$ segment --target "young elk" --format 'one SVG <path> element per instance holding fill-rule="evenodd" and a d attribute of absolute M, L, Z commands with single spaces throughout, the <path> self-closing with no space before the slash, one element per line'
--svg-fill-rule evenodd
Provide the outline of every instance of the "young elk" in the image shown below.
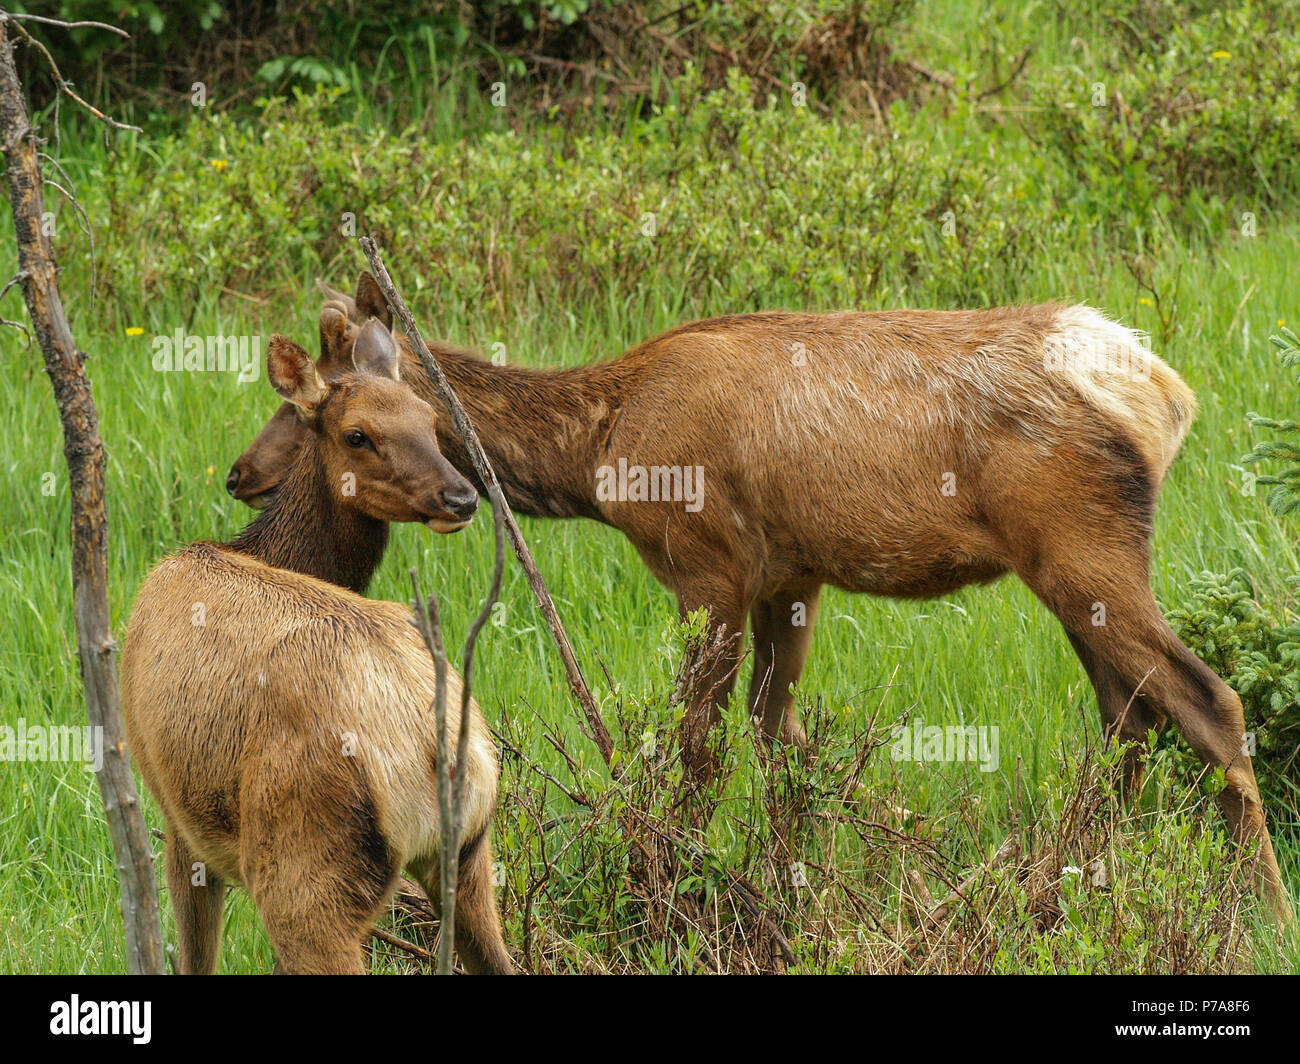
<path fill-rule="evenodd" d="M 406 608 L 361 597 L 385 549 L 390 521 L 420 522 L 441 533 L 462 528 L 477 510 L 477 492 L 438 452 L 434 410 L 399 382 L 397 351 L 387 330 L 375 323 L 356 338 L 347 370 L 325 382 L 303 349 L 278 334 L 268 344 L 269 382 L 296 412 L 303 439 L 275 497 L 255 521 L 229 543 L 197 543 L 159 562 L 140 591 L 122 652 L 122 693 L 130 749 L 167 822 L 166 878 L 177 917 L 180 971 L 211 974 L 217 966 L 225 883 L 241 883 L 250 891 L 277 954 L 277 970 L 298 973 L 361 973 L 363 942 L 404 867 L 438 899 L 440 820 L 436 781 L 435 669 Z M 468 760 L 452 770 L 468 773 L 455 932 L 461 959 L 471 972 L 510 972 L 495 903 L 490 829 L 498 778 L 496 755 L 478 707 L 473 701 Z M 459 728 L 460 679 L 448 675 L 447 726 L 453 737 Z M 327 309 L 323 325 L 342 325 L 342 313 Z"/>
<path fill-rule="evenodd" d="M 926 599 L 1014 571 L 1060 620 L 1095 689 L 1107 735 L 1139 741 L 1171 720 L 1205 763 L 1227 771 L 1221 806 L 1238 837 L 1258 839 L 1261 882 L 1283 915 L 1289 912 L 1249 756 L 1243 751 L 1244 716 L 1238 696 L 1176 638 L 1149 592 L 1150 541 L 1158 489 L 1192 421 L 1196 400 L 1178 375 L 1129 331 L 1088 307 L 1049 304 L 989 310 L 806 314 L 760 312 L 681 325 L 604 364 L 551 372 L 498 366 L 441 344 L 432 350 L 470 414 L 513 508 L 533 516 L 590 517 L 623 531 L 656 577 L 674 591 L 683 612 L 707 605 L 712 626 L 738 636 L 751 622 L 755 660 L 748 703 L 767 735 L 802 740 L 791 694 L 809 651 L 822 585 L 886 596 Z M 271 492 L 290 460 L 301 434 L 283 409 L 233 467 L 228 487 L 238 499 Z M 707 727 L 733 686 L 741 649 L 738 638 L 709 679 L 715 697 L 698 706 L 698 719 Z M 341 299 L 356 320 L 392 321 L 372 278 L 363 273 L 356 300 Z M 454 466 L 472 476 L 463 448 L 444 430 L 439 443 Z M 438 407 L 425 375 L 415 370 L 411 387 Z"/>

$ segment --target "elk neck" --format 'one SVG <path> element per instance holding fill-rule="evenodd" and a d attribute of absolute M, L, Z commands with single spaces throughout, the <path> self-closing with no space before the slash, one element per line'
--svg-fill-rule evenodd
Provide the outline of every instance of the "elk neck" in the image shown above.
<path fill-rule="evenodd" d="M 383 556 L 388 540 L 388 523 L 344 506 L 327 481 L 317 438 L 312 434 L 267 507 L 225 546 L 272 566 L 299 572 L 363 594 Z"/>
<path fill-rule="evenodd" d="M 457 349 L 440 345 L 431 349 L 468 414 L 500 482 L 509 505 L 515 512 L 538 517 L 584 517 L 601 520 L 595 493 L 595 473 L 600 454 L 625 400 L 640 376 L 635 365 L 626 359 L 561 370 L 542 370 L 498 365 Z M 407 352 L 402 373 L 416 391 L 439 411 L 438 446 L 454 466 L 484 492 L 452 421 L 417 358 Z"/>

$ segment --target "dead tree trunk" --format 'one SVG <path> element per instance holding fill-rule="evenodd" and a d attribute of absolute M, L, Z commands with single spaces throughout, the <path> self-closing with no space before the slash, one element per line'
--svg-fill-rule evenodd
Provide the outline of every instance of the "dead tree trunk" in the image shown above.
<path fill-rule="evenodd" d="M 53 249 L 42 227 L 44 207 L 36 134 L 31 127 L 15 66 L 5 18 L 0 12 L 0 130 L 17 241 L 19 273 L 33 327 L 55 395 L 63 428 L 71 498 L 73 599 L 78 648 L 89 721 L 103 747 L 103 766 L 97 776 L 118 865 L 129 972 L 162 974 L 165 970 L 158 900 L 149 839 L 127 754 L 107 593 L 107 532 L 103 449 L 96 410 L 80 352 L 76 347 L 60 298 Z"/>

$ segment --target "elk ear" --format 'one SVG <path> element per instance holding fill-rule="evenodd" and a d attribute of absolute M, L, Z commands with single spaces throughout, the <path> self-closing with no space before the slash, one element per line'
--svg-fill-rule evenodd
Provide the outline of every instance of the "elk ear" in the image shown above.
<path fill-rule="evenodd" d="M 320 364 L 324 367 L 329 367 L 343 362 L 349 324 L 347 312 L 343 304 L 332 300 L 322 309 L 319 320 L 320 348 Z"/>
<path fill-rule="evenodd" d="M 352 352 L 353 363 L 357 370 L 399 381 L 399 356 L 396 343 L 388 328 L 373 318 L 363 326 L 356 337 Z"/>
<path fill-rule="evenodd" d="M 317 284 L 328 301 L 341 304 L 348 319 L 357 324 L 361 321 L 356 303 L 352 297 L 340 291 L 335 289 L 318 279 Z"/>
<path fill-rule="evenodd" d="M 382 322 L 385 328 L 392 329 L 392 317 L 386 300 L 376 280 L 369 271 L 362 271 L 358 280 L 355 302 L 360 322 L 364 322 L 370 316 Z"/>
<path fill-rule="evenodd" d="M 281 334 L 274 334 L 270 339 L 267 356 L 267 376 L 272 386 L 281 397 L 297 406 L 300 411 L 311 412 L 317 407 L 326 394 L 326 389 L 308 353 L 298 345 Z"/>

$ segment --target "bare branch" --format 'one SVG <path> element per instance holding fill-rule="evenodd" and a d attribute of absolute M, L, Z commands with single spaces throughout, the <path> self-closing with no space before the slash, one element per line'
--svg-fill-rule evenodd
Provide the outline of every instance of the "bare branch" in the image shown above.
<path fill-rule="evenodd" d="M 89 721 L 102 744 L 103 764 L 96 774 L 119 871 L 128 968 L 133 973 L 163 974 L 166 968 L 152 850 L 127 753 L 107 590 L 107 526 L 103 445 L 91 389 L 62 304 L 53 249 L 41 226 L 44 204 L 36 135 L 31 127 L 6 28 L 9 24 L 30 39 L 17 23 L 0 19 L 0 141 L 3 145 L 21 277 L 27 307 L 60 412 L 71 495 L 73 601 L 79 658 Z"/>
<path fill-rule="evenodd" d="M 940 928 L 957 906 L 967 902 L 969 893 L 981 879 L 1021 853 L 1019 841 L 1013 836 L 1009 836 L 988 861 L 971 872 L 938 904 L 920 916 L 916 930 L 903 948 L 904 954 L 910 954 L 922 941 L 925 935 Z"/>
<path fill-rule="evenodd" d="M 456 765 L 462 765 L 468 755 L 470 724 L 470 708 L 473 659 L 477 640 L 499 597 L 504 572 L 504 523 L 501 509 L 493 505 L 495 552 L 493 580 L 487 596 L 468 633 L 463 655 L 461 712 Z M 464 825 L 465 792 L 469 773 L 462 771 L 457 774 L 453 802 L 457 840 L 461 837 Z"/>
<path fill-rule="evenodd" d="M 119 27 L 96 21 L 87 20 L 77 21 L 66 21 L 33 14 L 0 11 L 0 22 L 11 20 L 21 20 L 56 26 L 67 29 L 92 28 L 107 30 L 126 39 L 130 39 L 130 34 Z"/>
<path fill-rule="evenodd" d="M 90 224 L 89 217 L 77 198 L 75 192 L 69 190 L 74 186 L 74 182 L 59 162 L 45 152 L 38 152 L 38 159 L 48 162 L 68 185 L 67 189 L 47 179 L 45 183 L 51 185 L 61 192 L 74 211 L 79 226 L 88 239 L 91 277 L 90 290 L 90 304 L 93 309 L 97 284 L 97 265 L 93 230 Z M 56 113 L 55 124 L 56 132 L 58 128 L 58 118 Z"/>
<path fill-rule="evenodd" d="M 13 27 L 19 34 L 42 53 L 48 63 L 58 91 L 67 96 L 97 119 L 112 128 L 124 131 L 142 132 L 140 127 L 120 122 L 106 115 L 83 98 L 73 89 L 72 83 L 63 76 L 55 60 L 43 43 L 29 33 L 21 24 L 14 22 Z M 14 15 L 10 14 L 5 17 L 12 20 Z"/>
<path fill-rule="evenodd" d="M 411 570 L 417 625 L 434 660 L 436 676 L 435 711 L 438 733 L 438 755 L 437 773 L 442 844 L 440 858 L 441 927 L 437 974 L 452 974 L 455 925 L 455 899 L 458 883 L 460 846 L 463 833 L 466 790 L 470 773 L 463 768 L 469 755 L 473 658 L 477 640 L 499 597 L 504 568 L 504 537 L 502 512 L 494 506 L 495 552 L 494 576 L 488 595 L 468 634 L 463 657 L 459 727 L 454 765 L 460 768 L 452 782 L 448 757 L 446 726 L 446 692 L 447 662 L 436 595 L 432 593 L 422 601 L 416 570 Z"/>
<path fill-rule="evenodd" d="M 7 319 L 0 317 L 0 327 L 11 327 L 16 329 L 22 331 L 25 337 L 24 350 L 30 347 L 31 339 L 31 335 L 27 327 L 23 322 Z"/>
<path fill-rule="evenodd" d="M 371 935 L 387 944 L 410 954 L 425 961 L 432 962 L 438 961 L 435 955 L 418 945 L 378 927 L 371 928 Z"/>
<path fill-rule="evenodd" d="M 448 753 L 446 718 L 447 661 L 436 594 L 431 592 L 426 600 L 422 596 L 416 571 L 412 568 L 410 575 L 415 598 L 414 603 L 416 622 L 435 664 L 435 715 L 437 731 L 437 757 L 436 770 L 441 841 L 440 848 L 440 899 L 441 927 L 436 970 L 437 974 L 452 974 L 454 953 L 455 895 L 459 853 L 458 811 L 454 797 Z M 460 780 L 467 776 L 462 762 L 458 762 Z"/>

